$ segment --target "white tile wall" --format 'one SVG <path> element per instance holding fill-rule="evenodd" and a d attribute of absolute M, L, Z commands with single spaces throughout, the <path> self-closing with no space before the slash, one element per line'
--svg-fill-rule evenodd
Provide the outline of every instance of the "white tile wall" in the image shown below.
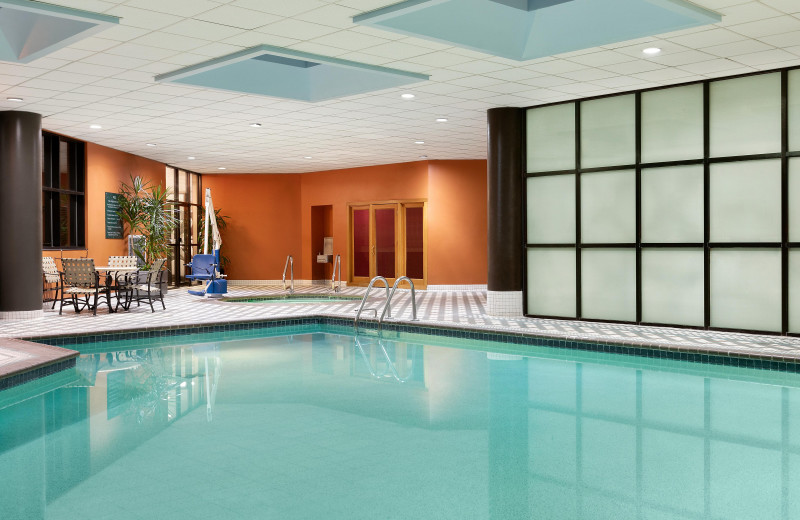
<path fill-rule="evenodd" d="M 487 305 L 486 310 L 488 315 L 493 316 L 521 316 L 523 311 L 523 291 L 487 291 Z"/>
<path fill-rule="evenodd" d="M 24 311 L 0 311 L 0 320 L 25 320 L 41 318 L 45 315 L 42 309 L 38 310 Z"/>

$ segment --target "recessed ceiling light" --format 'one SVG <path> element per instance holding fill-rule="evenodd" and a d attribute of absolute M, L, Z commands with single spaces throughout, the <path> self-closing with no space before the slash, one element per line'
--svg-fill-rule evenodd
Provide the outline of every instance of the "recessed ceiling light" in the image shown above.
<path fill-rule="evenodd" d="M 93 124 L 89 126 L 89 128 L 94 129 L 102 129 L 102 126 L 98 124 Z"/>
<path fill-rule="evenodd" d="M 413 142 L 416 144 L 425 144 L 425 141 L 421 140 L 418 140 Z"/>
<path fill-rule="evenodd" d="M 262 126 L 262 124 L 258 123 L 253 123 L 249 125 L 252 127 L 257 128 Z"/>
<path fill-rule="evenodd" d="M 186 158 L 189 160 L 194 160 L 195 158 L 194 156 L 190 156 Z"/>
<path fill-rule="evenodd" d="M 655 47 L 648 47 L 650 48 L 645 48 L 643 51 L 644 54 L 649 55 L 656 55 L 660 53 L 662 49 Z"/>
<path fill-rule="evenodd" d="M 304 156 L 304 159 L 311 159 L 314 157 L 310 156 Z"/>
<path fill-rule="evenodd" d="M 410 93 L 405 93 L 401 95 L 401 98 L 409 100 L 415 98 L 415 95 Z"/>
<path fill-rule="evenodd" d="M 427 155 L 423 155 L 418 157 L 421 159 L 427 159 L 428 157 Z"/>
<path fill-rule="evenodd" d="M 23 100 L 23 98 L 17 97 L 9 97 L 8 96 L 7 101 L 20 102 L 24 101 Z"/>
<path fill-rule="evenodd" d="M 446 118 L 438 118 L 437 117 L 436 122 L 446 122 L 449 120 Z"/>
<path fill-rule="evenodd" d="M 218 167 L 219 170 L 226 170 L 226 167 Z"/>
<path fill-rule="evenodd" d="M 145 145 L 149 147 L 153 147 L 157 146 L 156 144 L 152 143 L 148 143 Z"/>

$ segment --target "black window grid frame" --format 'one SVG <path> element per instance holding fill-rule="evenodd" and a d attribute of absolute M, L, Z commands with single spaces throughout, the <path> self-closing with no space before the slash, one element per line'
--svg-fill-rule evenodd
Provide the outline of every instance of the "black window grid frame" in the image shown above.
<path fill-rule="evenodd" d="M 575 104 L 575 169 L 527 173 L 527 123 L 524 129 L 521 163 L 523 167 L 522 212 L 523 314 L 527 317 L 592 322 L 662 326 L 685 329 L 755 333 L 771 335 L 800 336 L 800 332 L 789 332 L 789 253 L 793 250 L 800 251 L 800 242 L 789 241 L 789 158 L 800 157 L 800 150 L 789 150 L 788 115 L 789 73 L 799 67 L 789 67 L 644 89 L 524 107 L 524 111 L 557 105 Z M 710 237 L 710 164 L 743 162 L 766 159 L 781 159 L 781 242 L 711 242 Z M 724 248 L 771 249 L 781 251 L 781 331 L 771 331 L 711 326 L 711 297 L 710 276 L 711 250 Z M 720 157 L 710 157 L 710 85 L 715 82 L 774 73 L 780 73 L 780 152 Z M 670 243 L 642 242 L 641 201 L 641 186 L 642 170 L 653 168 L 689 165 L 703 165 L 704 242 Z M 689 248 L 702 249 L 704 256 L 704 314 L 702 326 L 642 321 L 642 248 L 684 249 Z M 675 88 L 698 84 L 703 85 L 703 157 L 698 159 L 650 162 L 641 162 L 641 95 L 646 92 Z M 583 243 L 581 239 L 581 174 L 619 170 L 635 170 L 635 241 L 623 243 Z M 619 248 L 634 249 L 636 258 L 635 289 L 635 320 L 629 321 L 588 318 L 582 316 L 581 251 L 592 248 Z M 581 168 L 581 104 L 593 100 L 627 95 L 635 95 L 635 163 L 589 168 Z M 575 182 L 575 243 L 527 243 L 527 178 L 574 174 Z M 576 316 L 572 317 L 528 313 L 528 250 L 537 248 L 574 248 L 576 256 L 575 291 Z"/>
<path fill-rule="evenodd" d="M 43 235 L 42 242 L 44 250 L 56 250 L 85 249 L 86 207 L 85 189 L 86 185 L 86 157 L 85 142 L 49 132 L 43 130 L 42 136 L 43 160 L 42 164 L 43 220 Z M 62 243 L 60 229 L 61 196 L 69 196 L 69 208 L 68 213 L 70 233 L 66 243 Z M 60 176 L 61 166 L 60 147 L 63 142 L 69 149 L 67 156 L 69 163 L 67 168 L 69 180 L 68 186 L 62 188 Z"/>

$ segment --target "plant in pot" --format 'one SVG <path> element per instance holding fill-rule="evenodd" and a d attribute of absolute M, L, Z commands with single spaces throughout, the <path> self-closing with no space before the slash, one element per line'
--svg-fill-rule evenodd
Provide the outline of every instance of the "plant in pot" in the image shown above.
<path fill-rule="evenodd" d="M 206 232 L 205 225 L 205 208 L 202 208 L 200 212 L 200 222 L 198 228 L 198 248 L 201 253 L 204 242 Z M 215 209 L 215 215 L 217 226 L 221 235 L 227 227 L 228 221 L 230 217 L 221 213 L 221 209 Z M 219 268 L 220 272 L 224 274 L 226 268 L 230 263 L 230 259 L 220 251 L 220 264 Z M 213 248 L 213 239 L 211 235 L 209 235 L 209 248 Z"/>
<path fill-rule="evenodd" d="M 134 252 L 143 264 L 140 270 L 145 271 L 149 270 L 155 260 L 167 257 L 170 251 L 170 237 L 177 224 L 177 219 L 171 202 L 168 201 L 170 190 L 159 185 L 154 185 L 138 176 L 131 176 L 130 184 L 122 183 L 119 192 L 119 208 L 118 213 L 129 234 L 143 235 L 144 241 L 134 246 Z M 166 293 L 166 280 L 162 280 L 161 291 Z"/>

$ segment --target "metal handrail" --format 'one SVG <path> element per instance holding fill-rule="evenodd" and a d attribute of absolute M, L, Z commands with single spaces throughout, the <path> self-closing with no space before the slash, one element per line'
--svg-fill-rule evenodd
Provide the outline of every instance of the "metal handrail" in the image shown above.
<path fill-rule="evenodd" d="M 387 316 L 387 310 L 390 305 L 395 292 L 400 282 L 404 280 L 408 281 L 411 287 L 412 315 L 412 321 L 417 321 L 417 313 L 415 295 L 415 289 L 413 281 L 408 276 L 403 276 L 396 279 L 395 283 L 393 285 L 390 293 L 387 297 L 386 306 L 385 304 L 384 310 L 378 321 L 378 331 L 380 332 L 384 318 Z M 388 317 L 391 317 L 391 313 L 389 310 Z"/>
<path fill-rule="evenodd" d="M 334 259 L 333 268 L 333 273 L 331 281 L 331 290 L 334 292 L 338 292 L 341 288 L 341 257 L 338 253 Z M 338 275 L 339 281 L 338 285 L 335 283 L 338 265 Z"/>
<path fill-rule="evenodd" d="M 384 314 L 388 310 L 389 316 L 391 316 L 391 310 L 388 306 L 389 290 L 389 285 L 387 279 L 381 276 L 376 276 L 370 281 L 365 294 L 357 311 L 354 321 L 354 330 L 357 330 L 359 319 L 363 310 L 370 310 L 374 312 L 374 316 L 377 317 L 377 308 L 370 308 L 364 309 L 364 306 L 368 298 L 370 292 L 374 284 L 378 281 L 384 281 L 387 298 L 387 303 L 384 309 Z"/>
<path fill-rule="evenodd" d="M 294 294 L 293 279 L 293 259 L 292 255 L 288 255 L 286 261 L 285 266 L 283 272 L 282 280 L 283 284 L 283 289 L 286 290 L 286 273 L 287 267 L 290 267 L 290 273 L 291 281 L 290 290 L 290 294 Z M 387 289 L 388 291 L 388 286 Z"/>

